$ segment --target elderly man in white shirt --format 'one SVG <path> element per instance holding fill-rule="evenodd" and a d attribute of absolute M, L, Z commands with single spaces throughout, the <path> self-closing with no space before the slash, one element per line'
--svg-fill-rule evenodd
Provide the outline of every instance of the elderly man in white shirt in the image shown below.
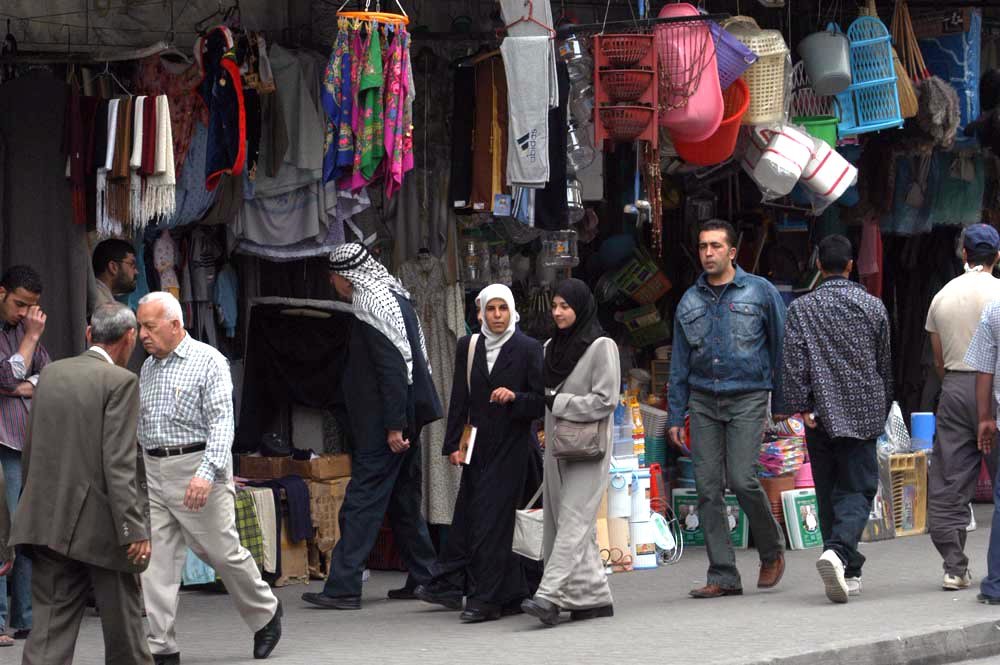
<path fill-rule="evenodd" d="M 254 658 L 267 658 L 281 638 L 281 605 L 261 575 L 249 552 L 241 546 L 235 522 L 235 491 L 232 478 L 231 452 L 234 430 L 232 384 L 227 360 L 217 350 L 190 337 L 184 329 L 182 307 L 170 293 L 154 292 L 141 299 L 139 307 L 140 339 L 149 357 L 143 365 L 140 381 L 139 441 L 145 452 L 151 516 L 153 554 L 142 585 L 149 622 L 149 644 L 157 665 L 174 665 L 180 662 L 175 630 L 175 622 L 181 569 L 186 545 L 217 571 L 244 621 L 254 633 Z"/>

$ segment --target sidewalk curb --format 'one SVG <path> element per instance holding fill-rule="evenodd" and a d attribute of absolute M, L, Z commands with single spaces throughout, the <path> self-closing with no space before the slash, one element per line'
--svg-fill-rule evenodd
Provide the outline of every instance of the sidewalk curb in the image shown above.
<path fill-rule="evenodd" d="M 829 648 L 795 655 L 770 658 L 754 661 L 748 665 L 898 665 L 941 665 L 1000 654 L 1000 621 L 992 620 L 930 632 L 920 632 L 871 643 Z"/>

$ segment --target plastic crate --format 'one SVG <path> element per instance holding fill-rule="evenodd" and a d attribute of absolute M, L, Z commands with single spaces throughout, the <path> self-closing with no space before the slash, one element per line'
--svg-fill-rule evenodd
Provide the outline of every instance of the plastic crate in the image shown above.
<path fill-rule="evenodd" d="M 367 567 L 372 570 L 389 571 L 407 571 L 406 567 L 403 562 L 395 545 L 391 528 L 383 524 L 380 530 L 375 543 L 368 558 Z"/>
<path fill-rule="evenodd" d="M 666 322 L 662 320 L 659 312 L 654 305 L 648 304 L 636 309 L 630 310 L 623 314 L 623 322 L 628 330 L 630 340 L 635 347 L 642 347 L 654 344 L 670 337 L 671 331 Z"/>
<path fill-rule="evenodd" d="M 890 455 L 890 473 L 892 488 L 892 499 L 895 533 L 897 537 L 925 534 L 927 527 L 927 458 L 924 452 Z"/>
<path fill-rule="evenodd" d="M 615 274 L 614 281 L 622 291 L 639 304 L 652 304 L 671 290 L 672 285 L 668 278 L 662 273 L 654 261 L 643 252 L 637 251 L 632 259 Z"/>

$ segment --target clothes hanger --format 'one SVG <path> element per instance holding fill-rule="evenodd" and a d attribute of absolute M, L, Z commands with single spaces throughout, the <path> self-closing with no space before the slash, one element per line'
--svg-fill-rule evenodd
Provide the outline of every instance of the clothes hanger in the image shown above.
<path fill-rule="evenodd" d="M 528 13 L 520 18 L 505 26 L 507 32 L 512 27 L 521 23 L 526 22 L 534 23 L 547 31 L 552 38 L 556 35 L 555 30 L 551 27 L 546 25 L 533 16 L 533 4 L 534 0 L 524 0 L 524 6 L 528 8 Z"/>
<path fill-rule="evenodd" d="M 110 70 L 110 63 L 106 61 L 104 70 L 91 78 L 90 83 L 104 76 L 110 77 L 126 95 L 131 96 L 133 95 Z"/>

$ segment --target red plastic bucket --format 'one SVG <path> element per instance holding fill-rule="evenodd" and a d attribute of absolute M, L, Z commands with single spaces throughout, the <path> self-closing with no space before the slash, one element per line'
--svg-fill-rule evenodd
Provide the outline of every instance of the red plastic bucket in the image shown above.
<path fill-rule="evenodd" d="M 741 120 L 749 107 L 750 97 L 748 86 L 742 79 L 738 79 L 723 92 L 724 117 L 716 132 L 707 139 L 697 142 L 685 142 L 672 136 L 674 146 L 679 156 L 686 162 L 701 166 L 711 166 L 722 162 L 729 158 L 734 152 L 739 132 Z"/>

